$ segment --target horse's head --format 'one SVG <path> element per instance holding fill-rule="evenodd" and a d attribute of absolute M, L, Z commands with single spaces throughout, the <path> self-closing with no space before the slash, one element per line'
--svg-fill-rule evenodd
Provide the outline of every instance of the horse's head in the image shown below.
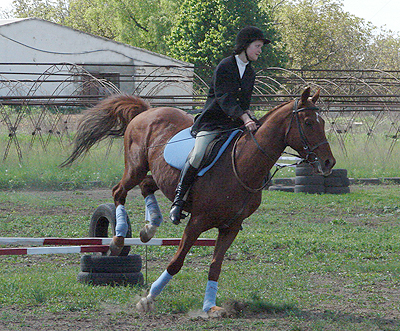
<path fill-rule="evenodd" d="M 299 153 L 301 157 L 313 166 L 315 172 L 325 175 L 329 175 L 336 162 L 326 138 L 325 133 L 325 122 L 319 114 L 319 110 L 315 105 L 319 97 L 319 90 L 314 96 L 310 97 L 310 87 L 305 89 L 300 98 L 291 103 L 292 107 L 292 112 L 286 129 L 285 138 L 285 143 Z"/>

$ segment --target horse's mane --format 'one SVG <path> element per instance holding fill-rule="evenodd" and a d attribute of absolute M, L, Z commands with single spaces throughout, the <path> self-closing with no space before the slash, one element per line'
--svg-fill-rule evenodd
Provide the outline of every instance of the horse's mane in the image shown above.
<path fill-rule="evenodd" d="M 278 110 L 290 103 L 292 101 L 288 101 L 284 103 L 276 106 L 265 114 L 265 115 L 260 118 L 259 121 L 262 126 L 267 119 L 267 118 L 273 114 Z"/>

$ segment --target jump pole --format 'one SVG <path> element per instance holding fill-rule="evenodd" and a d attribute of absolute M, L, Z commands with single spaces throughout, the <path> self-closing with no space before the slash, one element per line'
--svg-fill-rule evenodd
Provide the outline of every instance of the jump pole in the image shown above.
<path fill-rule="evenodd" d="M 18 248 L 0 248 L 0 255 L 24 255 L 47 254 L 62 254 L 77 253 L 100 252 L 107 252 L 112 239 L 113 238 L 38 238 L 16 237 L 0 237 L 0 245 L 37 245 L 41 246 L 50 245 L 74 245 L 76 246 L 62 247 L 40 247 Z M 146 246 L 175 246 L 179 245 L 181 238 L 154 238 L 145 244 L 138 238 L 125 238 L 124 246 L 131 246 L 135 245 Z M 194 246 L 215 246 L 215 239 L 200 238 L 195 242 Z"/>

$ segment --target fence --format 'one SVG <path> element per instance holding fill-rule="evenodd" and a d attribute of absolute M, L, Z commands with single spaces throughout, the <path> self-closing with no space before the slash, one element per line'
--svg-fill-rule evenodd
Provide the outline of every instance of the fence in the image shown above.
<path fill-rule="evenodd" d="M 51 139 L 55 138 L 63 149 L 71 141 L 82 109 L 93 105 L 106 96 L 115 93 L 128 93 L 138 95 L 148 100 L 152 106 L 174 106 L 194 113 L 199 111 L 204 103 L 208 89 L 207 83 L 209 79 L 199 77 L 188 68 L 167 66 L 146 68 L 136 67 L 127 70 L 126 66 L 114 65 L 100 66 L 93 64 L 76 64 L 26 63 L 12 64 L 0 63 L 0 105 L 0 133 L 4 140 L 4 146 L 0 146 L 0 152 L 4 161 L 14 151 L 21 162 L 27 149 L 39 143 L 45 151 Z M 368 145 L 381 144 L 382 139 L 386 142 L 384 147 L 387 157 L 392 154 L 398 141 L 400 129 L 400 71 L 360 70 L 290 70 L 282 68 L 268 68 L 257 73 L 255 92 L 253 98 L 252 109 L 257 112 L 264 112 L 283 102 L 298 96 L 305 86 L 311 86 L 314 91 L 321 89 L 320 106 L 327 125 L 328 138 L 338 144 L 342 152 L 346 156 L 349 143 Z M 22 147 L 19 140 L 29 138 L 30 142 Z"/>

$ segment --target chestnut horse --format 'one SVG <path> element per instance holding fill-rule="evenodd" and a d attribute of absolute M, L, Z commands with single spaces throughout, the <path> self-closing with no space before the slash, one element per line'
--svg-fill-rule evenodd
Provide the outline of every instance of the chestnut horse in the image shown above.
<path fill-rule="evenodd" d="M 211 169 L 196 180 L 190 191 L 185 209 L 190 215 L 178 249 L 162 275 L 153 285 L 148 296 L 141 299 L 137 306 L 140 311 L 148 311 L 154 308 L 154 299 L 173 276 L 179 272 L 191 247 L 202 233 L 212 228 L 218 228 L 219 231 L 208 276 L 209 283 L 213 285 L 211 290 L 206 289 L 205 302 L 211 301 L 211 306 L 206 310 L 209 316 L 222 316 L 226 313 L 223 308 L 216 306 L 215 299 L 217 290 L 216 286 L 225 254 L 240 230 L 243 220 L 255 212 L 261 203 L 263 183 L 285 148 L 289 146 L 298 152 L 300 156 L 313 165 L 315 172 L 325 175 L 330 174 L 335 161 L 325 135 L 324 121 L 319 115 L 315 104 L 319 97 L 319 91 L 310 97 L 310 88 L 306 88 L 299 99 L 287 102 L 273 109 L 259 120 L 261 125 L 255 133 L 245 132 L 232 143 Z M 122 179 L 113 189 L 113 195 L 116 206 L 123 205 L 129 190 L 139 184 L 145 197 L 159 188 L 168 199 L 173 200 L 180 172 L 166 163 L 163 156 L 164 147 L 175 134 L 193 124 L 193 117 L 181 110 L 169 107 L 151 108 L 140 98 L 124 95 L 108 97 L 86 113 L 78 129 L 74 151 L 63 165 L 71 163 L 101 139 L 114 135 L 124 135 L 125 161 L 125 169 Z M 114 248 L 123 247 L 123 237 L 113 237 Z M 154 234 L 155 230 L 146 236 L 147 227 L 140 234 L 147 242 Z"/>

